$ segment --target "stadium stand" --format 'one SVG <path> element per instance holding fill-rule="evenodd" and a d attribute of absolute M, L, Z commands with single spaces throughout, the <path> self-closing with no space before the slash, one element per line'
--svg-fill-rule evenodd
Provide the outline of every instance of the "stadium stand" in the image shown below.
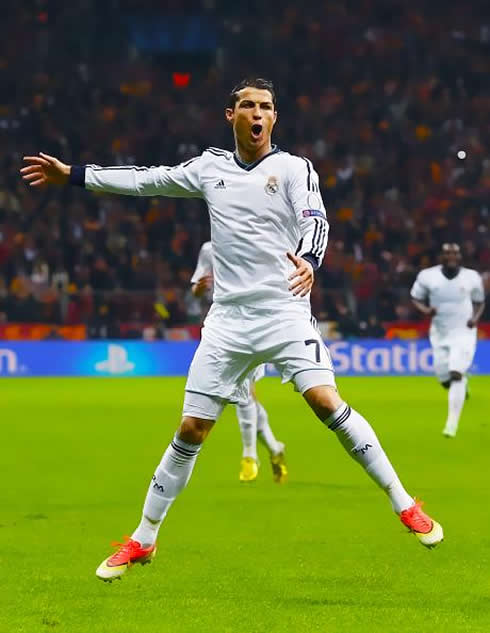
<path fill-rule="evenodd" d="M 207 211 L 200 201 L 94 196 L 82 191 L 30 191 L 17 175 L 23 155 L 41 150 L 73 163 L 128 164 L 176 164 L 212 145 L 232 148 L 232 139 L 222 116 L 229 88 L 244 76 L 261 74 L 273 78 L 278 92 L 280 117 L 274 141 L 283 149 L 310 157 L 319 172 L 331 227 L 329 249 L 312 294 L 312 309 L 321 321 L 336 321 L 343 336 L 381 335 L 395 322 L 418 321 L 407 293 L 418 269 L 434 262 L 442 241 L 459 241 L 463 248 L 465 264 L 479 270 L 490 287 L 489 201 L 490 197 L 490 79 L 487 71 L 490 48 L 490 21 L 483 19 L 486 2 L 474 0 L 471 12 L 459 1 L 336 0 L 296 3 L 230 3 L 217 0 L 159 2 L 122 0 L 69 2 L 40 0 L 4 6 L 0 31 L 0 330 L 9 324 L 42 323 L 84 327 L 90 337 L 143 336 L 142 324 L 155 327 L 149 337 L 165 337 L 166 329 L 199 322 L 200 310 L 189 291 L 189 280 L 201 243 L 209 237 Z M 62 336 L 58 330 L 46 327 L 43 337 Z"/>

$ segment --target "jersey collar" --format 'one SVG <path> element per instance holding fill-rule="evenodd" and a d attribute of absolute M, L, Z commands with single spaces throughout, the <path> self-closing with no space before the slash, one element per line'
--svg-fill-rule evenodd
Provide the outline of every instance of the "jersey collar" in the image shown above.
<path fill-rule="evenodd" d="M 461 271 L 461 266 L 459 267 L 455 273 L 456 274 L 450 275 L 446 274 L 445 270 L 443 265 L 441 265 L 441 274 L 446 278 L 444 279 L 451 280 L 456 279 L 459 275 Z"/>
<path fill-rule="evenodd" d="M 272 145 L 272 148 L 270 152 L 259 159 L 251 163 L 246 163 L 241 160 L 237 155 L 236 151 L 233 153 L 234 159 L 237 165 L 246 171 L 250 171 L 258 165 L 264 160 L 270 156 L 281 151 L 276 145 Z"/>

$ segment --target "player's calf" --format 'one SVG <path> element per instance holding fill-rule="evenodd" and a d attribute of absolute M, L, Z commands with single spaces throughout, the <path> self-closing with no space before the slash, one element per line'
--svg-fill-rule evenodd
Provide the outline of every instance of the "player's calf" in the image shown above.
<path fill-rule="evenodd" d="M 425 545 L 429 544 L 433 546 L 442 540 L 442 529 L 436 522 L 432 522 L 430 529 L 425 532 L 420 528 L 422 521 L 419 510 L 413 509 L 416 505 L 415 501 L 406 491 L 383 449 L 374 431 L 365 418 L 340 399 L 339 394 L 330 387 L 320 386 L 305 392 L 304 397 L 319 417 L 329 410 L 339 402 L 339 406 L 321 421 L 330 429 L 335 432 L 338 439 L 349 454 L 364 468 L 367 473 L 387 494 L 394 510 L 401 517 L 405 517 L 405 525 L 412 521 L 409 526 L 418 537 L 420 542 Z M 432 521 L 427 515 L 423 516 Z"/>
<path fill-rule="evenodd" d="M 322 385 L 320 386 L 314 387 L 304 392 L 303 396 L 318 418 L 323 422 L 339 408 L 343 403 L 342 399 L 335 387 L 327 385 Z"/>
<path fill-rule="evenodd" d="M 443 435 L 448 438 L 454 438 L 457 433 L 460 418 L 465 401 L 467 397 L 467 380 L 465 376 L 459 372 L 455 371 L 450 371 L 450 384 L 448 392 L 448 413 L 445 426 L 443 430 Z"/>
<path fill-rule="evenodd" d="M 156 542 L 159 529 L 170 507 L 177 496 L 187 484 L 190 478 L 202 444 L 213 426 L 213 421 L 185 415 L 181 424 L 171 443 L 167 448 L 151 480 L 143 508 L 143 515 L 139 525 L 130 538 L 126 543 L 121 544 L 116 554 L 103 561 L 99 566 L 96 573 L 98 577 L 104 580 L 109 580 L 122 576 L 132 564 L 139 563 L 144 564 L 151 561 L 156 551 Z"/>

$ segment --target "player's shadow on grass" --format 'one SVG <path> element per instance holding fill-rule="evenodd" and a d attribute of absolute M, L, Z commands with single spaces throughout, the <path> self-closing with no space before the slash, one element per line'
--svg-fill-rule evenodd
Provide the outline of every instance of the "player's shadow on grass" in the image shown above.
<path fill-rule="evenodd" d="M 290 481 L 287 485 L 291 489 L 308 487 L 306 488 L 317 488 L 329 490 L 359 490 L 361 486 L 350 484 L 341 484 L 325 482 L 311 481 Z"/>

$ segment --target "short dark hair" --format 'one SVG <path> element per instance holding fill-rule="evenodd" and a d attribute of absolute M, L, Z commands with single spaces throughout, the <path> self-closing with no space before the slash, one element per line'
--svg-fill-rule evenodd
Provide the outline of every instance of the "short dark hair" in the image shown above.
<path fill-rule="evenodd" d="M 441 251 L 442 253 L 450 251 L 455 251 L 460 252 L 461 250 L 459 244 L 454 242 L 445 242 L 447 243 L 443 243 L 441 247 Z"/>
<path fill-rule="evenodd" d="M 234 87 L 231 92 L 229 97 L 228 108 L 234 109 L 235 105 L 239 98 L 238 96 L 238 92 L 247 87 L 258 88 L 256 89 L 267 90 L 271 93 L 274 109 L 276 109 L 276 96 L 273 83 L 270 80 L 262 78 L 249 78 L 243 80 Z"/>

